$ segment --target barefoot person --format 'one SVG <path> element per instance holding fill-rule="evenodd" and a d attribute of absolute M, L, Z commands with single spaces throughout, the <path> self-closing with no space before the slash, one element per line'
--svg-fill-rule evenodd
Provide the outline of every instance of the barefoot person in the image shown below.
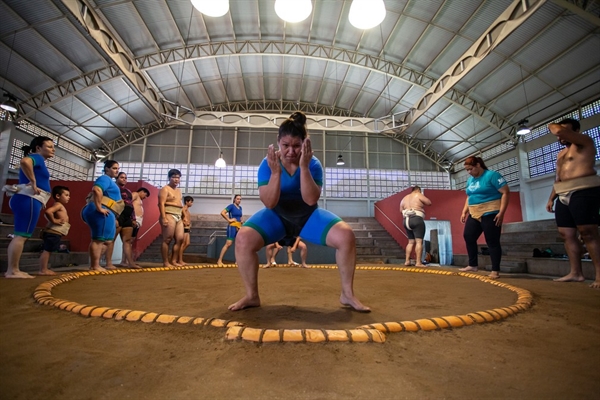
<path fill-rule="evenodd" d="M 52 197 L 54 200 L 54 204 L 45 210 L 45 214 L 48 224 L 42 233 L 43 246 L 43 250 L 40 256 L 40 266 L 39 275 L 56 275 L 56 273 L 48 268 L 50 254 L 59 250 L 62 237 L 68 235 L 70 227 L 68 214 L 65 205 L 70 201 L 70 192 L 68 188 L 64 186 L 55 186 L 52 190 Z"/>
<path fill-rule="evenodd" d="M 221 216 L 228 221 L 227 234 L 227 238 L 226 242 L 221 251 L 217 264 L 220 266 L 224 265 L 222 261 L 224 256 L 228 249 L 233 243 L 240 228 L 242 223 L 242 218 L 243 214 L 241 204 L 241 195 L 236 194 L 233 199 L 233 203 L 229 205 L 221 212 Z"/>
<path fill-rule="evenodd" d="M 177 258 L 179 253 L 179 249 L 183 241 L 182 200 L 182 194 L 178 186 L 180 182 L 181 172 L 176 169 L 171 169 L 168 173 L 169 183 L 159 190 L 159 195 L 158 204 L 160 215 L 159 219 L 162 229 L 163 240 L 161 246 L 161 254 L 164 267 L 171 268 L 179 265 Z M 171 256 L 169 254 L 169 244 L 175 239 Z"/>
<path fill-rule="evenodd" d="M 119 267 L 137 269 L 142 268 L 134 262 L 132 253 L 133 233 L 136 222 L 136 218 L 133 205 L 133 193 L 126 187 L 127 181 L 127 174 L 120 171 L 115 182 L 119 188 L 124 205 L 123 210 L 117 219 L 116 232 L 114 240 L 106 245 L 106 269 L 116 269 L 112 262 L 112 258 L 114 247 L 114 241 L 119 235 L 122 242 L 122 258 L 124 258 L 119 265 Z"/>
<path fill-rule="evenodd" d="M 595 280 L 590 286 L 594 288 L 600 288 L 600 238 L 598 232 L 600 204 L 600 178 L 597 174 L 595 168 L 596 147 L 592 138 L 581 133 L 579 121 L 569 118 L 548 125 L 550 132 L 556 136 L 561 145 L 566 146 L 557 154 L 556 180 L 546 207 L 548 212 L 553 212 L 554 201 L 558 198 L 555 207 L 555 218 L 559 233 L 565 242 L 565 249 L 569 258 L 570 270 L 568 275 L 554 280 L 561 282 L 584 281 L 581 259 L 582 255 L 582 248 L 578 238 L 578 233 L 584 242 L 595 269 Z"/>
<path fill-rule="evenodd" d="M 150 196 L 150 191 L 143 187 L 132 193 L 133 198 L 132 203 L 135 215 L 135 223 L 134 228 L 132 233 L 133 243 L 134 243 L 141 228 L 143 223 L 144 211 L 143 204 L 143 200 Z M 122 256 L 121 266 L 126 263 L 126 258 L 124 253 Z M 132 253 L 133 251 L 133 244 L 132 246 Z"/>
<path fill-rule="evenodd" d="M 54 156 L 55 148 L 51 138 L 40 136 L 33 139 L 29 146 L 23 146 L 24 157 L 20 160 L 19 181 L 18 185 L 6 186 L 5 191 L 12 196 L 9 204 L 14 216 L 14 235 L 7 249 L 8 266 L 5 274 L 5 278 L 34 278 L 34 276 L 20 270 L 19 265 L 25 243 L 34 231 L 42 209 L 50 198 L 50 175 L 44 161 Z"/>
<path fill-rule="evenodd" d="M 178 260 L 177 260 L 180 265 L 187 265 L 183 260 L 183 255 L 185 250 L 189 247 L 191 240 L 191 235 L 190 237 L 191 229 L 191 213 L 189 210 L 192 206 L 194 201 L 193 197 L 189 196 L 184 196 L 184 205 L 182 209 L 182 216 L 184 232 L 184 236 L 182 244 L 179 249 Z"/>
<path fill-rule="evenodd" d="M 411 193 L 405 196 L 400 203 L 400 210 L 403 216 L 403 224 L 409 240 L 406 249 L 406 253 L 405 266 L 411 266 L 410 256 L 414 247 L 415 251 L 415 266 L 420 267 L 426 267 L 422 262 L 423 241 L 426 230 L 424 219 L 425 215 L 424 206 L 430 206 L 431 202 L 422 192 L 420 186 L 414 186 Z"/>
<path fill-rule="evenodd" d="M 266 258 L 267 262 L 263 268 L 269 268 L 277 265 L 275 258 L 279 251 L 285 246 L 288 259 L 287 264 L 293 266 L 299 266 L 303 268 L 309 268 L 306 262 L 307 256 L 307 247 L 305 243 L 301 241 L 301 239 L 298 235 L 295 239 L 291 237 L 286 237 L 275 243 L 270 244 L 265 247 Z M 293 260 L 293 253 L 300 248 L 301 264 L 298 263 Z"/>
<path fill-rule="evenodd" d="M 259 264 L 257 252 L 266 245 L 274 243 L 287 236 L 295 237 L 300 235 L 304 240 L 336 248 L 336 259 L 340 273 L 342 290 L 339 300 L 344 305 L 362 312 L 370 312 L 369 308 L 363 305 L 354 294 L 353 286 L 356 255 L 356 243 L 354 234 L 350 226 L 332 213 L 318 207 L 323 181 L 323 169 L 320 162 L 313 154 L 310 140 L 307 136 L 306 117 L 302 112 L 295 112 L 281 124 L 277 139 L 279 151 L 273 145 L 269 146 L 267 156 L 259 166 L 258 175 L 259 196 L 265 207 L 250 217 L 240 229 L 236 237 L 235 256 L 245 289 L 245 296 L 228 308 L 235 311 L 250 307 L 257 307 L 261 305 L 258 287 L 258 276 Z"/>
<path fill-rule="evenodd" d="M 92 240 L 89 246 L 90 264 L 90 269 L 98 271 L 106 271 L 106 269 L 100 266 L 100 258 L 107 245 L 114 240 L 116 231 L 116 219 L 123 210 L 124 206 L 119 188 L 113 180 L 116 178 L 119 172 L 119 165 L 117 161 L 113 160 L 107 160 L 104 164 L 104 174 L 96 179 L 92 191 L 88 197 L 86 206 L 82 209 L 81 216 L 84 222 L 90 227 Z"/>
<path fill-rule="evenodd" d="M 489 249 L 492 266 L 492 271 L 488 278 L 498 279 L 502 252 L 500 240 L 503 218 L 509 202 L 509 188 L 505 180 L 500 173 L 488 169 L 483 160 L 479 157 L 470 156 L 464 162 L 465 169 L 469 174 L 466 190 L 467 197 L 461 216 L 461 222 L 465 224 L 463 236 L 466 244 L 469 260 L 469 265 L 459 271 L 468 272 L 478 271 L 478 252 L 477 241 L 483 231 Z"/>

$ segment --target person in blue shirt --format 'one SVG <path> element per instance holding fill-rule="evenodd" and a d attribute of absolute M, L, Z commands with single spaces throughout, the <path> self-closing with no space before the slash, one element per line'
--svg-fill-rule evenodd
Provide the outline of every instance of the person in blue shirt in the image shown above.
<path fill-rule="evenodd" d="M 229 310 L 235 311 L 261 305 L 258 287 L 258 273 L 259 267 L 258 250 L 287 236 L 295 237 L 300 236 L 305 240 L 316 244 L 329 246 L 336 249 L 336 260 L 340 274 L 342 290 L 339 300 L 343 305 L 361 312 L 369 312 L 370 308 L 363 305 L 354 293 L 353 286 L 356 257 L 356 242 L 354 233 L 349 225 L 329 211 L 319 208 L 317 204 L 320 197 L 323 183 L 323 169 L 319 160 L 314 156 L 306 127 L 306 116 L 301 112 L 295 112 L 280 125 L 277 141 L 278 151 L 273 145 L 269 146 L 267 155 L 259 167 L 258 176 L 259 196 L 265 207 L 250 217 L 240 229 L 236 237 L 235 256 L 245 289 L 245 296 L 229 306 Z"/>
<path fill-rule="evenodd" d="M 104 164 L 104 174 L 95 180 L 92 190 L 91 197 L 88 197 L 88 202 L 82 210 L 81 215 L 84 222 L 90 227 L 92 239 L 89 246 L 90 264 L 90 270 L 105 271 L 107 270 L 100 266 L 100 260 L 103 250 L 108 244 L 114 240 L 116 233 L 116 219 L 123 210 L 124 206 L 120 190 L 114 180 L 119 175 L 119 165 L 117 161 L 111 160 L 107 160 Z M 110 261 L 106 261 L 110 266 Z"/>
<path fill-rule="evenodd" d="M 39 136 L 33 139 L 29 146 L 23 146 L 24 157 L 20 160 L 19 183 L 20 188 L 11 198 L 9 204 L 14 216 L 14 236 L 7 249 L 8 266 L 5 274 L 5 278 L 34 278 L 34 276 L 20 270 L 19 265 L 26 240 L 31 237 L 37 224 L 41 210 L 49 199 L 51 190 L 50 183 L 50 175 L 44 161 L 54 156 L 55 150 L 53 141 L 49 137 Z"/>
<path fill-rule="evenodd" d="M 488 247 L 492 264 L 492 271 L 488 278 L 498 279 L 499 275 L 502 250 L 500 240 L 503 219 L 509 202 L 509 187 L 500 173 L 488 169 L 480 157 L 471 156 L 465 160 L 464 167 L 470 176 L 467 181 L 466 190 L 467 198 L 461 216 L 461 222 L 465 224 L 463 236 L 466 244 L 469 260 L 469 265 L 459 271 L 468 272 L 474 272 L 478 270 L 478 251 L 477 240 L 483 232 Z"/>
<path fill-rule="evenodd" d="M 222 260 L 229 247 L 231 246 L 237 235 L 238 230 L 241 228 L 242 216 L 243 216 L 242 207 L 240 206 L 241 200 L 241 195 L 235 194 L 233 199 L 233 203 L 227 206 L 226 208 L 222 210 L 221 215 L 228 223 L 227 230 L 227 238 L 226 242 L 221 251 L 217 264 L 222 267 L 223 263 Z"/>

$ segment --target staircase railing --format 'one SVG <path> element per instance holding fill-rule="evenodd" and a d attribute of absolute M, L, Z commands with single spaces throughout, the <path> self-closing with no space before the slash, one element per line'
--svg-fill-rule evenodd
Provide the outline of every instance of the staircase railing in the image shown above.
<path fill-rule="evenodd" d="M 389 218 L 379 207 L 375 205 L 374 207 L 396 228 L 399 232 L 407 238 L 409 238 L 408 237 L 404 230 L 397 226 L 394 221 Z"/>

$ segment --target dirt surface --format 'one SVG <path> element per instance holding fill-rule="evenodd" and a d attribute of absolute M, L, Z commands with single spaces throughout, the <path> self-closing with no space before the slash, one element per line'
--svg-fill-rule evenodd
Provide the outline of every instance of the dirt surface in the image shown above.
<path fill-rule="evenodd" d="M 503 276 L 503 282 L 532 291 L 535 300 L 532 308 L 500 322 L 429 332 L 387 334 L 386 343 L 300 343 L 260 344 L 225 339 L 225 329 L 87 318 L 33 302 L 32 294 L 37 285 L 51 278 L 38 277 L 31 280 L 0 279 L 0 360 L 0 399 L 232 399 L 348 399 L 352 398 L 449 399 L 511 398 L 516 399 L 597 399 L 600 392 L 600 290 L 590 289 L 586 283 L 555 283 L 550 280 Z M 313 328 L 346 329 L 376 322 L 401 321 L 460 314 L 512 305 L 518 296 L 513 292 L 477 280 L 461 277 L 390 271 L 357 271 L 355 289 L 361 300 L 374 309 L 371 314 L 360 314 L 339 307 L 339 272 L 323 269 L 277 268 L 259 271 L 263 307 L 231 313 L 226 308 L 243 294 L 237 269 L 211 269 L 123 274 L 85 277 L 61 285 L 53 289 L 53 296 L 85 304 L 197 317 L 211 317 L 238 321 L 255 328 Z"/>

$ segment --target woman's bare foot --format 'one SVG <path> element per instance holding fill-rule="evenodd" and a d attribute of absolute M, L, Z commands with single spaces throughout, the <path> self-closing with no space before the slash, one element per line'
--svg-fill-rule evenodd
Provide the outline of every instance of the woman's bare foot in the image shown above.
<path fill-rule="evenodd" d="M 420 267 L 424 268 L 429 266 L 422 264 L 418 263 L 420 264 L 415 264 L 415 267 Z"/>
<path fill-rule="evenodd" d="M 489 279 L 498 279 L 500 278 L 500 274 L 497 272 L 493 272 L 495 271 L 491 272 L 488 276 Z"/>
<path fill-rule="evenodd" d="M 404 263 L 404 266 L 411 266 L 412 265 L 410 261 L 408 261 Z"/>
<path fill-rule="evenodd" d="M 176 266 L 170 263 L 164 263 L 163 266 L 165 268 L 169 268 L 171 269 L 176 267 Z"/>
<path fill-rule="evenodd" d="M 19 270 L 17 271 L 13 271 L 9 273 L 8 271 L 4 273 L 5 278 L 9 278 L 14 279 L 12 278 L 19 279 L 29 279 L 34 278 L 36 277 L 25 272 Z"/>
<path fill-rule="evenodd" d="M 569 274 L 565 276 L 560 278 L 554 279 L 553 280 L 557 282 L 583 282 L 585 279 L 582 275 L 570 273 Z"/>
<path fill-rule="evenodd" d="M 104 272 L 108 270 L 100 266 L 96 266 L 98 267 L 90 267 L 91 272 L 92 271 L 95 271 Z M 115 269 L 117 268 L 112 268 Z"/>
<path fill-rule="evenodd" d="M 304 262 L 301 266 L 301 268 L 309 268 L 311 267 L 306 264 Z"/>
<path fill-rule="evenodd" d="M 263 266 L 261 267 L 264 269 L 269 268 L 272 266 L 270 265 L 272 264 L 268 263 Z"/>
<path fill-rule="evenodd" d="M 217 264 L 219 267 L 223 267 L 224 265 L 222 261 L 218 261 Z"/>
<path fill-rule="evenodd" d="M 103 268 L 106 270 L 115 270 L 118 268 L 114 265 L 112 264 L 108 264 Z"/>
<path fill-rule="evenodd" d="M 289 265 L 297 267 L 301 265 L 300 264 L 294 261 L 293 260 L 290 264 L 289 262 Z"/>
<path fill-rule="evenodd" d="M 460 268 L 459 271 L 464 272 L 476 272 L 478 271 L 478 267 L 476 267 L 466 266 L 468 267 Z"/>
<path fill-rule="evenodd" d="M 354 296 L 350 298 L 342 294 L 340 297 L 340 303 L 344 306 L 349 307 L 358 312 L 364 313 L 368 313 L 372 311 L 369 307 L 365 306 Z"/>
<path fill-rule="evenodd" d="M 598 280 L 596 280 L 591 284 L 590 285 L 591 288 L 600 289 L 600 280 L 596 279 Z"/>
<path fill-rule="evenodd" d="M 260 307 L 260 299 L 258 296 L 254 298 L 250 298 L 246 296 L 245 296 L 237 302 L 229 306 L 228 309 L 232 311 L 237 311 L 253 307 Z"/>
<path fill-rule="evenodd" d="M 43 276 L 52 276 L 57 275 L 57 273 L 49 269 L 45 269 L 47 270 L 40 270 L 38 273 L 38 275 Z"/>
<path fill-rule="evenodd" d="M 133 269 L 142 269 L 142 267 L 136 264 L 132 264 L 134 265 L 125 265 L 124 268 Z"/>

